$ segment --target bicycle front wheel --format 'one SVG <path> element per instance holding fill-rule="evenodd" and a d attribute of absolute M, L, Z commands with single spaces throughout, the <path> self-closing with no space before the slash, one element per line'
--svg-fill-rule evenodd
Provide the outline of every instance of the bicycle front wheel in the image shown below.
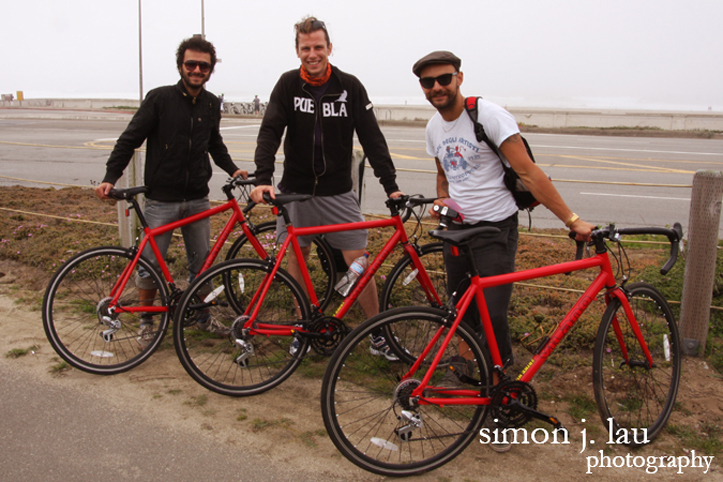
<path fill-rule="evenodd" d="M 331 301 L 333 292 L 333 287 L 337 272 L 331 247 L 323 236 L 317 236 L 313 241 L 311 253 L 306 263 L 308 271 L 317 294 L 320 306 L 320 311 L 324 311 Z M 270 221 L 256 225 L 253 233 L 268 252 L 272 252 L 276 241 L 276 221 Z M 258 255 L 244 233 L 233 244 L 226 255 L 225 260 L 243 258 L 258 259 Z"/>
<path fill-rule="evenodd" d="M 441 338 L 433 347 L 416 372 L 410 374 L 411 360 L 416 360 L 438 331 L 449 332 L 444 310 L 425 307 L 392 309 L 366 321 L 345 338 L 332 357 L 323 380 L 321 398 L 322 415 L 327 432 L 340 452 L 354 464 L 371 472 L 388 476 L 408 476 L 434 469 L 452 460 L 477 436 L 487 411 L 487 405 L 462 405 L 431 403 L 414 399 L 411 394 L 431 368 L 431 361 L 440 349 Z M 455 395 L 450 391 L 462 388 L 485 394 L 491 375 L 489 358 L 480 346 L 473 331 L 466 324 L 460 324 L 432 375 L 422 398 L 445 397 L 450 401 Z M 374 350 L 369 340 L 380 332 L 394 333 L 398 343 L 409 355 L 397 361 L 391 361 Z M 464 381 L 455 376 L 450 366 L 470 377 Z"/>
<path fill-rule="evenodd" d="M 154 315 L 156 329 L 150 336 L 139 342 L 140 314 L 109 309 L 113 289 L 133 259 L 133 255 L 126 249 L 119 247 L 100 247 L 87 250 L 76 255 L 63 264 L 50 281 L 44 297 L 42 312 L 44 330 L 50 343 L 61 358 L 74 367 L 89 373 L 107 375 L 123 372 L 140 364 L 153 354 L 161 343 L 169 322 L 168 310 Z M 154 305 L 168 308 L 168 299 L 166 283 L 145 258 L 139 258 L 138 265 L 144 267 L 159 289 Z M 119 299 L 118 308 L 140 307 L 138 289 L 135 285 L 133 272 Z"/>
<path fill-rule="evenodd" d="M 604 313 L 595 344 L 593 362 L 593 384 L 599 412 L 605 426 L 613 429 L 612 437 L 617 440 L 624 435 L 623 442 L 629 445 L 642 445 L 654 439 L 665 425 L 672 411 L 679 385 L 681 366 L 681 346 L 677 324 L 668 303 L 659 291 L 647 283 L 634 283 L 624 287 L 635 320 L 628 317 L 620 301 L 616 297 L 612 300 Z M 648 361 L 633 331 L 633 322 L 639 327 L 652 359 L 652 367 Z"/>
<path fill-rule="evenodd" d="M 380 299 L 380 307 L 382 311 L 394 308 L 410 306 L 428 306 L 433 305 L 431 300 L 427 297 L 419 281 L 419 269 L 415 264 L 409 254 L 405 254 L 391 270 L 383 287 Z M 443 306 L 447 301 L 446 280 L 446 273 L 443 256 L 443 242 L 434 242 L 419 247 L 419 258 L 434 287 Z"/>
<path fill-rule="evenodd" d="M 243 396 L 259 394 L 276 386 L 288 378 L 299 365 L 309 346 L 308 338 L 279 334 L 263 334 L 255 335 L 244 330 L 245 316 L 258 302 L 253 299 L 269 274 L 268 263 L 256 260 L 239 259 L 226 261 L 201 273 L 184 293 L 176 312 L 173 332 L 176 351 L 183 366 L 192 378 L 206 388 L 224 395 Z M 264 324 L 287 328 L 309 319 L 310 310 L 303 291 L 288 273 L 280 269 L 271 282 L 253 326 L 258 327 Z M 292 348 L 294 340 L 299 344 Z"/>

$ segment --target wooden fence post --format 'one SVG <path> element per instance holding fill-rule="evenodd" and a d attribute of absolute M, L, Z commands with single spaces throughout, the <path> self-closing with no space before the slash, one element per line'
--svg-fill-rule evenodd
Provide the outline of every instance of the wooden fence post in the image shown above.
<path fill-rule="evenodd" d="M 723 173 L 719 171 L 699 171 L 694 175 L 690 209 L 685 273 L 683 287 L 680 321 L 681 337 L 683 344 L 683 354 L 691 356 L 703 356 L 709 327 L 710 311 L 715 274 L 722 198 L 723 198 Z"/>
<path fill-rule="evenodd" d="M 122 201 L 117 203 L 119 235 L 122 247 L 129 247 L 133 245 L 138 233 L 138 220 L 134 213 L 126 216 L 127 203 Z M 142 185 L 143 160 L 141 152 L 136 150 L 122 177 L 116 182 L 116 187 L 123 188 L 133 187 Z M 137 197 L 142 207 L 142 195 Z"/>

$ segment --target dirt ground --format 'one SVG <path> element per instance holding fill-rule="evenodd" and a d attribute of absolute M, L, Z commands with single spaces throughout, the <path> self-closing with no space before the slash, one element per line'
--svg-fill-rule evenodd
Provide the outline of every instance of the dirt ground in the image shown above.
<path fill-rule="evenodd" d="M 95 376 L 73 369 L 54 372 L 59 362 L 43 331 L 40 311 L 25 308 L 30 303 L 21 301 L 26 296 L 38 297 L 38 293 L 23 292 L 20 288 L 20 278 L 34 275 L 25 266 L 0 260 L 0 362 L 49 386 L 61 386 L 102 397 L 107 403 L 137 411 L 169 426 L 199 434 L 243 451 L 258 452 L 277 464 L 296 464 L 322 479 L 345 481 L 377 481 L 386 479 L 358 468 L 341 456 L 325 433 L 320 413 L 319 394 L 321 381 L 296 374 L 279 387 L 259 396 L 238 399 L 225 397 L 208 391 L 197 384 L 184 372 L 169 341 L 146 363 L 126 373 L 110 377 Z M 540 402 L 540 410 L 559 416 L 571 435 L 569 445 L 540 444 L 518 445 L 506 454 L 497 454 L 481 443 L 473 442 L 460 457 L 435 471 L 406 480 L 427 482 L 515 480 L 524 481 L 572 480 L 639 481 L 723 481 L 723 468 L 717 457 L 706 475 L 703 468 L 671 468 L 659 468 L 655 474 L 646 474 L 646 468 L 592 468 L 588 475 L 588 464 L 596 461 L 607 435 L 597 414 L 584 423 L 568 415 L 563 393 L 585 393 L 592 397 L 590 367 L 579 367 L 557 373 L 550 381 L 540 374 L 534 385 L 538 392 L 558 393 L 558 400 L 548 397 Z M 720 377 L 700 359 L 685 359 L 682 384 L 678 398 L 679 407 L 672 416 L 671 423 L 697 426 L 703 423 L 719 424 L 723 417 L 723 384 Z M 625 457 L 666 457 L 666 466 L 673 457 L 690 457 L 690 451 L 669 434 L 664 434 L 644 449 L 634 451 L 620 444 L 605 448 L 605 454 L 621 462 Z M 598 445 L 581 453 L 583 429 L 588 439 L 599 438 Z M 14 358 L 7 355 L 13 349 L 31 349 L 28 354 Z"/>

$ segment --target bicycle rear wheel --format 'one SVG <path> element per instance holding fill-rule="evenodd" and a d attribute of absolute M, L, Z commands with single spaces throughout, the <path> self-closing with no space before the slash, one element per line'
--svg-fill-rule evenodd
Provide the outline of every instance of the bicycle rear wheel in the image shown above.
<path fill-rule="evenodd" d="M 595 344 L 593 362 L 593 381 L 596 401 L 603 423 L 609 430 L 611 422 L 614 431 L 611 435 L 618 441 L 618 435 L 627 435 L 628 445 L 642 445 L 654 439 L 665 425 L 672 411 L 679 385 L 681 365 L 681 347 L 677 325 L 669 305 L 661 293 L 652 286 L 645 283 L 634 283 L 625 287 L 630 306 L 653 360 L 653 367 L 650 366 L 635 335 L 621 302 L 616 297 L 612 300 L 604 313 Z"/>
<path fill-rule="evenodd" d="M 300 363 L 308 348 L 308 338 L 298 337 L 298 346 L 295 351 L 291 346 L 296 338 L 289 335 L 250 335 L 244 332 L 243 325 L 246 319 L 243 315 L 268 273 L 268 263 L 257 260 L 237 259 L 223 262 L 200 274 L 184 293 L 176 312 L 173 332 L 176 351 L 183 366 L 192 378 L 206 388 L 224 395 L 237 396 L 255 395 L 275 387 L 291 375 Z M 310 317 L 310 310 L 303 291 L 287 272 L 279 270 L 272 281 L 254 324 L 271 324 L 291 327 Z"/>
<path fill-rule="evenodd" d="M 389 273 L 382 290 L 380 301 L 380 307 L 382 311 L 394 308 L 410 306 L 430 306 L 431 302 L 425 295 L 425 291 L 421 286 L 418 276 L 418 271 L 409 254 L 405 254 L 395 265 Z M 420 246 L 418 251 L 419 257 L 443 305 L 447 301 L 446 274 L 443 256 L 443 243 L 437 242 Z"/>
<path fill-rule="evenodd" d="M 89 373 L 107 375 L 123 372 L 142 363 L 159 347 L 168 326 L 169 316 L 168 311 L 154 315 L 157 329 L 146 347 L 138 344 L 138 333 L 140 326 L 140 313 L 117 312 L 111 313 L 107 308 L 112 298 L 111 291 L 133 258 L 129 250 L 119 247 L 100 247 L 87 250 L 76 255 L 63 264 L 50 281 L 44 297 L 42 312 L 44 330 L 50 343 L 61 358 L 74 367 Z M 166 284 L 154 267 L 141 257 L 137 263 L 148 272 L 158 288 L 158 292 L 154 305 L 168 307 L 168 298 Z M 139 307 L 139 295 L 132 274 L 119 300 L 119 307 Z"/>
<path fill-rule="evenodd" d="M 334 282 L 337 272 L 331 247 L 323 236 L 317 236 L 313 242 L 311 252 L 306 264 L 318 297 L 321 312 L 331 303 Z M 276 241 L 276 221 L 271 221 L 255 225 L 254 234 L 268 252 L 272 252 Z M 242 258 L 257 259 L 258 255 L 243 233 L 233 244 L 226 255 L 226 260 Z"/>
<path fill-rule="evenodd" d="M 322 415 L 327 432 L 340 452 L 354 464 L 374 473 L 390 476 L 407 476 L 431 470 L 448 462 L 464 450 L 477 435 L 486 414 L 487 405 L 437 405 L 420 403 L 409 396 L 421 382 L 439 348 L 440 341 L 423 361 L 419 370 L 410 377 L 406 376 L 412 365 L 408 360 L 416 360 L 438 330 L 446 331 L 446 311 L 427 307 L 411 307 L 389 310 L 366 321 L 345 338 L 332 357 L 323 380 L 321 398 Z M 473 331 L 464 324 L 460 324 L 424 392 L 426 397 L 454 397 L 449 391 L 459 387 L 485 393 L 491 376 L 489 358 L 480 346 Z M 372 355 L 370 351 L 370 337 L 381 330 L 397 334 L 397 342 L 410 356 L 398 361 L 390 361 L 385 357 Z M 478 384 L 463 384 L 449 369 L 450 365 L 464 372 Z"/>

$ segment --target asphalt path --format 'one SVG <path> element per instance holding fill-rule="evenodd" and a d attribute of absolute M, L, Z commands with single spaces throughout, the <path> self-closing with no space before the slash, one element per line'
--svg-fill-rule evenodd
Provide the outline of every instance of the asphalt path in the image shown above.
<path fill-rule="evenodd" d="M 668 225 L 680 221 L 687 233 L 693 177 L 697 171 L 723 171 L 723 140 L 666 138 L 590 136 L 544 134 L 526 134 L 539 164 L 551 178 L 571 209 L 588 221 L 601 225 L 613 222 L 621 226 Z M 93 185 L 102 179 L 108 154 L 130 118 L 129 114 L 105 112 L 56 112 L 10 109 L 0 109 L 0 185 L 54 183 L 60 185 Z M 404 192 L 432 197 L 435 193 L 435 166 L 425 148 L 423 127 L 382 126 L 398 172 L 398 183 Z M 253 170 L 253 156 L 260 119 L 234 119 L 222 120 L 222 133 L 233 158 L 240 167 Z M 363 212 L 379 214 L 387 212 L 383 203 L 384 193 L 368 167 L 364 179 Z M 560 221 L 543 207 L 532 212 L 532 228 L 562 227 Z M 222 199 L 221 186 L 228 176 L 216 168 L 211 185 L 211 198 Z M 283 163 L 283 153 L 279 152 L 276 160 Z M 279 163 L 276 173 L 278 177 L 283 168 Z M 723 227 L 719 227 L 719 237 L 723 237 Z M 520 224 L 529 222 L 524 215 Z"/>
<path fill-rule="evenodd" d="M 3 415 L 0 419 L 0 468 L 0 480 L 9 481 L 79 482 L 96 481 L 219 481 L 242 480 L 249 482 L 275 482 L 293 480 L 318 480 L 301 470 L 274 465 L 262 456 L 245 450 L 241 457 L 239 451 L 193 432 L 172 428 L 145 417 L 139 411 L 117 406 L 92 393 L 41 381 L 13 370 L 7 365 L 0 362 L 0 382 Z"/>

